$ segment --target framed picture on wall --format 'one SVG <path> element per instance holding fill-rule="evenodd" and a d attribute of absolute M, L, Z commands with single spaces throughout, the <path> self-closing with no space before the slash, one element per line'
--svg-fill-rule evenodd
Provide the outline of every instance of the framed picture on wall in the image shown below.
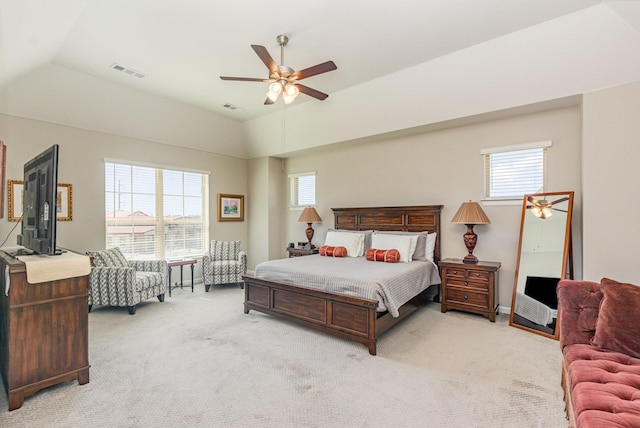
<path fill-rule="evenodd" d="M 8 213 L 7 220 L 15 222 L 21 221 L 23 202 L 22 204 L 23 186 L 23 181 L 19 180 L 8 180 L 7 183 L 8 207 Z"/>
<path fill-rule="evenodd" d="M 56 212 L 56 217 L 58 221 L 72 221 L 72 185 L 65 183 L 58 183 L 57 191 Z"/>
<path fill-rule="evenodd" d="M 217 219 L 219 222 L 226 221 L 244 221 L 244 195 L 218 194 L 218 212 Z"/>
<path fill-rule="evenodd" d="M 23 198 L 23 180 L 8 180 L 8 221 L 12 221 L 17 222 L 22 220 Z M 58 183 L 57 191 L 56 210 L 56 217 L 58 221 L 72 221 L 72 184 Z"/>

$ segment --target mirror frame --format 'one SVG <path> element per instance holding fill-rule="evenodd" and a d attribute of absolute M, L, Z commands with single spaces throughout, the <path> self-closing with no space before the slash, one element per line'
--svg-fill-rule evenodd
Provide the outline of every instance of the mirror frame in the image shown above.
<path fill-rule="evenodd" d="M 571 227 L 574 195 L 574 191 L 566 191 L 562 192 L 549 192 L 524 195 L 522 209 L 519 240 L 512 297 L 509 325 L 521 329 L 550 338 L 558 340 L 559 336 L 559 326 L 556 320 L 554 335 L 519 324 L 514 323 L 514 309 L 520 269 L 523 238 L 523 234 L 527 210 L 528 199 L 531 197 L 538 199 L 544 199 L 548 197 L 560 196 L 564 195 L 568 196 L 567 216 L 565 228 L 565 233 L 563 247 L 563 256 L 560 275 L 560 279 L 568 278 L 573 280 L 572 232 Z M 560 316 L 558 312 L 556 319 Z"/>

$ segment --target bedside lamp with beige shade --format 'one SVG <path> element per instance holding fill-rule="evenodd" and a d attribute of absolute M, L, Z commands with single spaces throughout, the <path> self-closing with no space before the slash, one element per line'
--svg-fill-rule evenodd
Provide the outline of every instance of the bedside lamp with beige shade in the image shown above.
<path fill-rule="evenodd" d="M 478 202 L 469 201 L 467 202 L 464 201 L 451 221 L 453 223 L 465 224 L 467 227 L 467 231 L 463 236 L 465 244 L 468 250 L 468 255 L 463 258 L 462 262 L 473 264 L 478 263 L 478 258 L 472 254 L 477 242 L 477 236 L 473 230 L 473 226 L 479 224 L 490 224 L 490 220 L 486 215 Z"/>
<path fill-rule="evenodd" d="M 314 247 L 311 241 L 314 235 L 314 231 L 312 227 L 312 223 L 321 222 L 323 221 L 317 212 L 314 207 L 306 207 L 303 211 L 297 221 L 309 224 L 306 230 L 306 235 L 308 242 L 307 244 L 311 250 Z"/>

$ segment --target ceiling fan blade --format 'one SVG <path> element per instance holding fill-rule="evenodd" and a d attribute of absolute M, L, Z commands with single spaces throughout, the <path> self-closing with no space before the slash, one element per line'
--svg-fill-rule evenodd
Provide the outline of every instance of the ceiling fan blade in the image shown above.
<path fill-rule="evenodd" d="M 555 205 L 555 204 L 563 202 L 569 200 L 569 198 L 568 197 L 564 197 L 562 198 L 561 198 L 557 200 L 550 203 L 551 205 Z"/>
<path fill-rule="evenodd" d="M 252 48 L 256 53 L 269 70 L 270 71 L 270 75 L 274 73 L 280 75 L 280 70 L 278 66 L 269 53 L 265 47 L 260 45 L 251 45 Z"/>
<path fill-rule="evenodd" d="M 316 90 L 307 86 L 299 84 L 296 84 L 300 92 L 305 93 L 305 94 L 320 100 L 325 100 L 329 95 Z"/>
<path fill-rule="evenodd" d="M 327 72 L 332 71 L 337 69 L 337 67 L 333 61 L 329 61 L 298 71 L 294 72 L 291 77 L 295 78 L 297 80 L 301 80 L 313 76 Z"/>
<path fill-rule="evenodd" d="M 220 76 L 220 79 L 224 80 L 235 81 L 240 81 L 261 82 L 270 82 L 273 80 L 269 79 L 255 78 L 238 77 L 224 76 Z"/>
<path fill-rule="evenodd" d="M 271 100 L 268 96 L 265 100 L 264 105 L 270 105 L 274 104 L 275 101 Z"/>
<path fill-rule="evenodd" d="M 538 200 L 531 196 L 528 196 L 527 199 L 533 204 L 537 206 L 540 206 L 540 202 Z"/>

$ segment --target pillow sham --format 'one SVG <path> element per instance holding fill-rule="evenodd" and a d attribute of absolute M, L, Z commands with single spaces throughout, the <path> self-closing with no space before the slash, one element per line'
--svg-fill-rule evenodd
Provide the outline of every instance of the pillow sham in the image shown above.
<path fill-rule="evenodd" d="M 596 326 L 595 335 L 590 341 L 595 346 L 640 358 L 640 325 L 638 321 L 640 317 L 640 286 L 626 283 L 621 283 L 604 277 L 601 281 L 601 289 L 603 294 Z"/>
<path fill-rule="evenodd" d="M 373 230 L 357 231 L 348 230 L 342 229 L 330 229 L 327 231 L 333 231 L 343 233 L 348 233 L 363 234 L 364 236 L 364 243 L 362 255 L 361 253 L 360 256 L 364 255 L 364 251 L 365 251 L 370 248 L 371 248 L 371 238 L 374 231 Z"/>
<path fill-rule="evenodd" d="M 344 247 L 340 246 L 336 247 L 328 246 L 324 245 L 319 248 L 319 253 L 321 256 L 336 257 L 347 257 L 347 249 Z"/>
<path fill-rule="evenodd" d="M 399 261 L 400 257 L 400 253 L 396 249 L 382 250 L 372 248 L 365 251 L 365 258 L 369 261 L 380 262 L 395 263 Z"/>
<path fill-rule="evenodd" d="M 429 233 L 426 238 L 425 255 L 425 260 L 428 261 L 434 262 L 435 253 L 435 248 L 437 235 L 434 231 L 434 233 Z"/>
<path fill-rule="evenodd" d="M 427 245 L 428 239 L 431 234 L 427 231 L 417 232 L 389 231 L 378 231 L 375 233 L 386 234 L 390 234 L 411 236 L 417 238 L 414 245 L 412 241 L 412 260 L 424 261 L 429 260 L 433 261 L 433 251 L 435 247 L 435 242 L 434 240 L 431 252 L 431 259 L 428 258 L 427 253 Z"/>
<path fill-rule="evenodd" d="M 328 231 L 326 236 L 324 246 L 330 246 L 337 247 L 341 246 L 346 248 L 348 257 L 358 257 L 363 255 L 364 251 L 364 233 L 358 233 L 339 231 Z"/>
<path fill-rule="evenodd" d="M 398 249 L 400 256 L 400 262 L 406 263 L 411 262 L 412 257 L 411 252 L 413 237 L 408 235 L 402 235 L 387 233 L 382 233 L 374 232 L 372 236 L 372 248 L 379 248 Z"/>

